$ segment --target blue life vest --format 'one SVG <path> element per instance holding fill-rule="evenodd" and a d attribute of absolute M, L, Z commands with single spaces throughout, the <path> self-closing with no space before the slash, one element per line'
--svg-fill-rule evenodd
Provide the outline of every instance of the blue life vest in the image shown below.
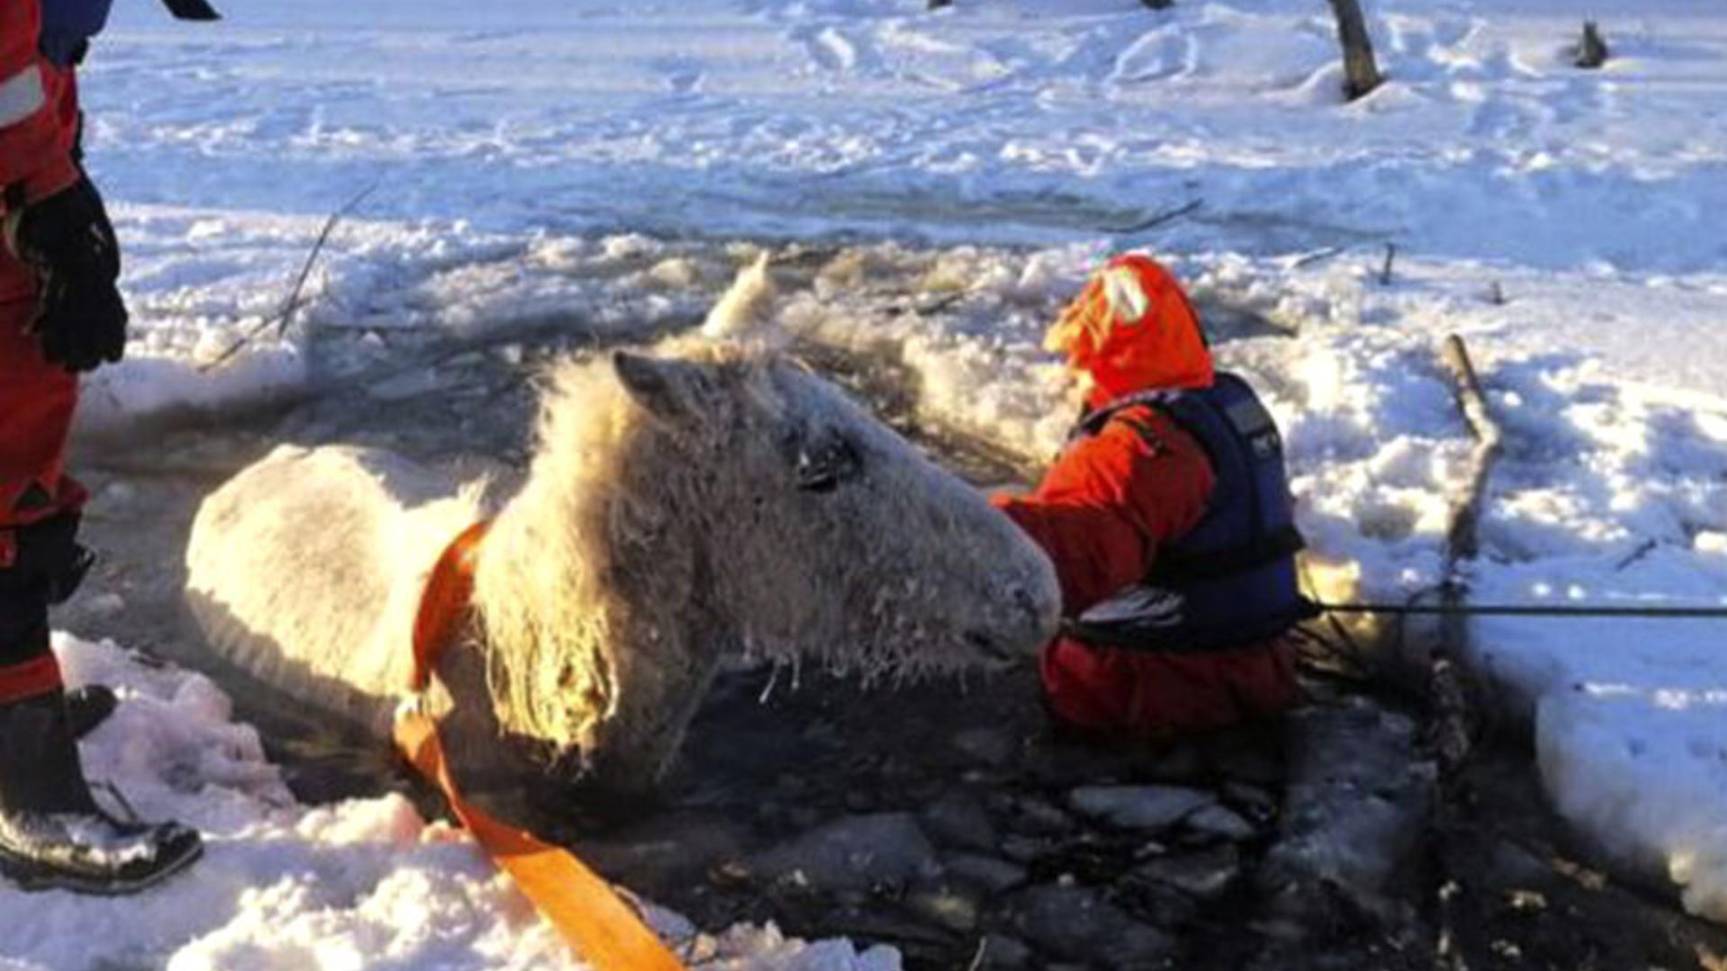
<path fill-rule="evenodd" d="M 1095 435 L 1122 410 L 1143 405 L 1153 406 L 1194 437 L 1208 455 L 1216 480 L 1206 513 L 1191 531 L 1159 550 L 1150 574 L 1140 583 L 1068 620 L 1067 633 L 1086 643 L 1139 650 L 1196 652 L 1250 645 L 1275 636 L 1317 613 L 1299 589 L 1295 555 L 1305 544 L 1295 524 L 1280 435 L 1272 417 L 1249 385 L 1237 375 L 1219 372 L 1209 389 L 1144 392 L 1124 397 L 1081 418 L 1074 436 Z"/>
<path fill-rule="evenodd" d="M 38 46 L 43 56 L 56 65 L 66 68 L 81 61 L 89 40 L 105 27 L 112 0 L 42 0 L 40 7 L 41 21 Z"/>
<path fill-rule="evenodd" d="M 104 29 L 113 0 L 41 0 L 38 50 L 52 63 L 63 68 L 81 63 L 88 49 L 89 41 Z M 183 20 L 206 21 L 218 19 L 219 15 L 206 0 L 162 0 L 173 16 Z"/>

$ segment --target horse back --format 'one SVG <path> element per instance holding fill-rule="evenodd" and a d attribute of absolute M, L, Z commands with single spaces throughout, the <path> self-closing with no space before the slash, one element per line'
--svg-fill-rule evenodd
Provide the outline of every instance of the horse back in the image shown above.
<path fill-rule="evenodd" d="M 423 577 L 449 539 L 479 514 L 452 478 L 384 450 L 337 446 L 308 449 L 286 446 L 233 477 L 204 500 L 194 522 L 187 553 L 189 606 L 210 647 L 220 658 L 296 699 L 376 731 L 387 731 L 389 711 L 406 684 L 412 657 L 408 639 Z"/>

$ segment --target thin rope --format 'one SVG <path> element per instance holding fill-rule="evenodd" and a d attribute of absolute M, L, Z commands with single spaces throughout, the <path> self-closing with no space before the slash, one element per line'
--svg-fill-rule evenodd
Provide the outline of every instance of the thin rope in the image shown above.
<path fill-rule="evenodd" d="M 1653 619 L 1727 619 L 1727 607 L 1645 607 L 1597 605 L 1555 606 L 1500 604 L 1463 605 L 1454 607 L 1426 604 L 1347 603 L 1343 604 L 1316 603 L 1321 612 L 1340 614 L 1380 614 L 1400 616 L 1423 615 L 1562 617 L 1609 617 Z"/>

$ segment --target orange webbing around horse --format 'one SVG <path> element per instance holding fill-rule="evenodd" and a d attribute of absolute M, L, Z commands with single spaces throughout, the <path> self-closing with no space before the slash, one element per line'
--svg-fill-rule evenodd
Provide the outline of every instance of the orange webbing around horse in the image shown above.
<path fill-rule="evenodd" d="M 442 791 L 459 821 L 579 955 L 598 971 L 684 971 L 680 962 L 609 885 L 569 851 L 544 843 L 527 832 L 501 822 L 464 800 L 449 767 L 433 718 L 416 708 L 406 705 L 396 719 L 394 734 L 397 745 L 419 772 Z M 415 622 L 413 689 L 421 692 L 429 685 L 438 655 L 451 640 L 467 608 L 473 585 L 473 559 L 489 525 L 483 521 L 467 529 L 445 549 L 427 582 Z"/>

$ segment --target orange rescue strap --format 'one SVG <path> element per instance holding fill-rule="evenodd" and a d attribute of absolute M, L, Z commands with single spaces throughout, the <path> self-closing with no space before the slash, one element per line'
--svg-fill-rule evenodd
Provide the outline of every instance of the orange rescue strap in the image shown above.
<path fill-rule="evenodd" d="M 467 802 L 461 795 L 442 748 L 435 721 L 418 706 L 409 703 L 398 713 L 394 729 L 396 744 L 418 771 L 444 793 L 455 815 L 498 866 L 510 874 L 519 888 L 580 956 L 598 971 L 684 971 L 684 966 L 607 883 L 570 852 L 542 842 L 529 833 L 507 825 Z M 414 668 L 411 689 L 420 694 L 428 688 L 438 657 L 455 635 L 472 595 L 474 559 L 490 524 L 483 521 L 466 529 L 445 549 L 429 577 L 416 617 L 413 635 Z"/>

